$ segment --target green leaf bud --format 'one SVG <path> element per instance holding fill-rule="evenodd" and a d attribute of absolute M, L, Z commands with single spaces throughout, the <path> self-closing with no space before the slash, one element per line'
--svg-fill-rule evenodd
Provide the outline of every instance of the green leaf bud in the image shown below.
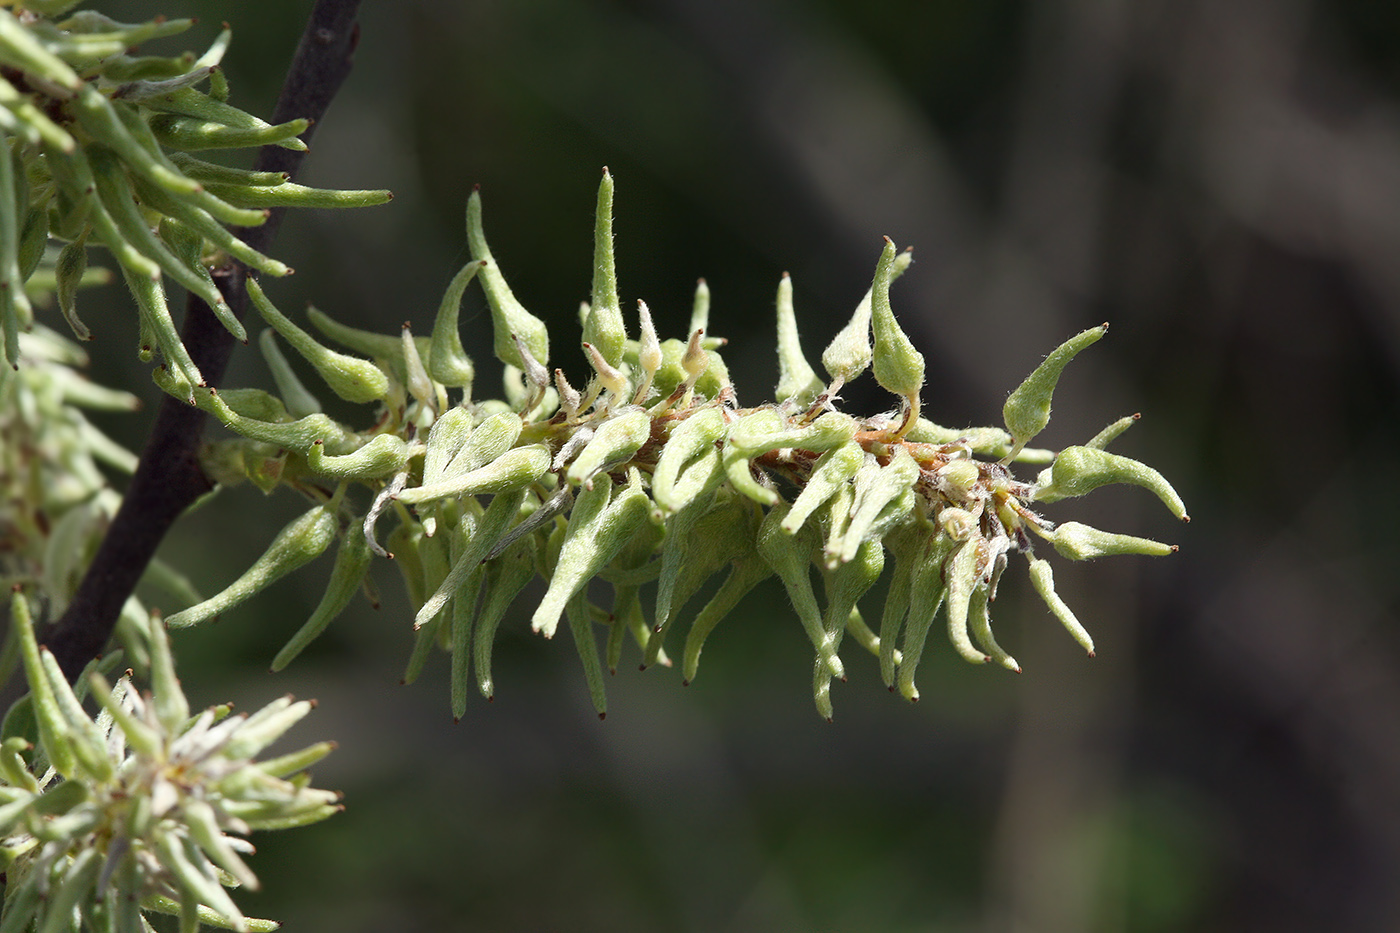
<path fill-rule="evenodd" d="M 794 400 L 797 405 L 809 405 L 826 387 L 805 358 L 800 345 L 793 301 L 793 286 L 789 275 L 784 273 L 779 286 L 776 300 L 779 379 L 775 392 L 778 401 Z"/>
<path fill-rule="evenodd" d="M 1081 332 L 1059 346 L 1010 394 L 1003 408 L 1004 422 L 1014 441 L 1012 456 L 1045 427 L 1049 422 L 1053 392 L 1065 367 L 1080 351 L 1101 339 L 1106 334 L 1108 327 L 1106 323 Z"/>
<path fill-rule="evenodd" d="M 1049 485 L 1038 487 L 1034 497 L 1037 501 L 1050 502 L 1084 495 L 1104 485 L 1117 484 L 1128 484 L 1140 486 L 1154 492 L 1174 516 L 1184 521 L 1189 521 L 1183 502 L 1169 482 L 1157 471 L 1135 460 L 1090 447 L 1069 447 L 1059 453 L 1050 469 L 1051 481 Z"/>
<path fill-rule="evenodd" d="M 1148 539 L 1106 532 L 1078 522 L 1066 522 L 1057 526 L 1049 539 L 1059 554 L 1071 560 L 1090 560 L 1102 557 L 1131 554 L 1154 556 L 1165 556 L 1177 551 L 1177 547 Z"/>
<path fill-rule="evenodd" d="M 532 629 L 551 639 L 567 603 L 587 582 L 609 563 L 649 517 L 649 499 L 641 487 L 639 473 L 634 469 L 627 485 L 615 489 L 611 481 L 601 479 L 580 493 L 567 527 L 558 559 L 545 594 L 532 618 Z"/>
<path fill-rule="evenodd" d="M 895 319 L 889 300 L 890 284 L 893 278 L 896 250 L 894 243 L 886 236 L 884 249 L 878 263 L 871 290 L 873 311 L 872 324 L 874 343 L 872 362 L 874 376 L 879 384 L 888 391 L 905 399 L 917 416 L 920 392 L 924 383 L 925 363 L 922 355 L 916 350 Z"/>
<path fill-rule="evenodd" d="M 417 504 L 439 499 L 469 495 L 496 494 L 527 486 L 539 480 L 550 468 L 551 458 L 548 449 L 539 444 L 511 449 L 480 468 L 463 473 L 451 475 L 437 483 L 404 490 L 393 497 L 406 504 Z"/>
<path fill-rule="evenodd" d="M 474 364 L 465 352 L 461 341 L 458 323 L 462 298 L 467 285 L 473 280 L 483 265 L 478 260 L 466 264 L 451 281 L 440 304 L 431 337 L 431 348 L 427 361 L 429 375 L 437 382 L 449 387 L 463 388 L 469 398 L 474 376 Z"/>
<path fill-rule="evenodd" d="M 631 459 L 650 438 L 651 424 L 650 416 L 644 411 L 634 410 L 609 420 L 596 429 L 592 438 L 569 466 L 566 475 L 570 482 L 587 486 L 592 485 L 592 477 L 599 472 L 611 469 Z"/>
<path fill-rule="evenodd" d="M 306 564 L 324 552 L 334 538 L 338 524 L 334 510 L 326 506 L 317 506 L 292 521 L 279 532 L 262 556 L 235 581 L 218 594 L 197 605 L 170 616 L 165 622 L 169 628 L 181 628 L 201 623 L 243 602 L 282 577 Z"/>
<path fill-rule="evenodd" d="M 401 470 L 408 461 L 408 446 L 398 435 L 378 434 L 352 453 L 336 456 L 325 454 L 323 441 L 314 442 L 307 452 L 307 463 L 312 472 L 341 480 L 363 480 L 384 478 Z"/>
<path fill-rule="evenodd" d="M 389 388 L 388 378 L 382 370 L 370 361 L 333 351 L 318 342 L 311 335 L 284 316 L 267 298 L 255 279 L 250 278 L 246 281 L 249 297 L 266 322 L 294 347 L 316 370 L 329 387 L 340 397 L 350 402 L 363 403 L 381 400 L 387 395 Z"/>
<path fill-rule="evenodd" d="M 1093 639 L 1079 622 L 1072 611 L 1059 596 L 1055 590 L 1052 569 L 1048 561 L 1031 557 L 1030 562 L 1030 576 L 1035 589 L 1050 610 L 1060 621 L 1071 635 L 1085 650 L 1090 657 L 1094 657 L 1094 646 Z"/>
<path fill-rule="evenodd" d="M 487 244 L 482 226 L 480 193 L 476 189 L 469 198 L 467 209 L 467 237 L 472 259 L 484 261 L 478 276 L 482 284 L 492 315 L 494 335 L 494 354 L 502 362 L 524 369 L 524 364 L 511 337 L 515 333 L 541 365 L 547 365 L 549 356 L 548 333 L 544 323 L 529 313 L 517 300 L 500 272 Z"/>
<path fill-rule="evenodd" d="M 610 174 L 605 167 L 598 192 L 595 218 L 592 292 L 588 313 L 583 326 L 583 341 L 594 346 L 612 367 L 621 366 L 626 337 L 626 331 L 617 290 L 612 224 L 614 182 Z"/>

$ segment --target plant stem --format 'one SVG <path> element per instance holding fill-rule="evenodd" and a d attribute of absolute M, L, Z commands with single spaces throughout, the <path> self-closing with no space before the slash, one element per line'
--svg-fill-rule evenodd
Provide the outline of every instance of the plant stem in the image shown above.
<path fill-rule="evenodd" d="M 197 458 L 205 419 L 204 413 L 170 397 L 163 398 L 142 456 L 114 520 L 68 607 L 44 640 L 71 681 L 106 646 L 121 610 L 170 527 L 184 510 L 212 487 Z M 355 18 L 360 0 L 317 0 L 287 75 L 271 121 L 276 124 L 303 116 L 313 121 L 303 138 L 308 139 L 350 71 L 359 31 Z M 181 338 L 210 386 L 218 385 L 229 361 L 235 341 L 202 300 L 190 296 Z M 246 268 L 234 262 L 215 277 L 221 291 L 236 316 L 242 320 L 247 305 Z M 259 152 L 256 169 L 295 174 L 305 153 L 268 145 Z M 275 208 L 264 225 L 237 232 L 254 250 L 265 251 L 275 236 L 283 210 Z"/>

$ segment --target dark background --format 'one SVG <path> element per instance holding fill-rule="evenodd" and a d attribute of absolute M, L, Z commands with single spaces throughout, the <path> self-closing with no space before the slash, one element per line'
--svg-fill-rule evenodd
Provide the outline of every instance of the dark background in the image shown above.
<path fill-rule="evenodd" d="M 287 691 L 322 701 L 297 736 L 342 743 L 315 775 L 346 794 L 347 812 L 313 829 L 257 838 L 265 894 L 244 896 L 244 908 L 297 930 L 1276 931 L 1400 930 L 1400 683 L 1396 660 L 1397 363 L 1400 351 L 1400 6 L 1357 0 L 979 0 L 734 0 L 449 2 L 366 3 L 357 71 L 317 134 L 304 182 L 395 190 L 387 208 L 289 217 L 276 252 L 300 271 L 269 291 L 288 312 L 312 303 L 343 320 L 392 332 L 407 318 L 424 332 L 464 252 L 463 202 L 479 182 L 493 251 L 522 301 L 552 324 L 555 363 L 581 373 L 573 315 L 589 289 L 592 207 L 601 166 L 616 175 L 618 268 L 624 302 L 646 297 L 665 336 L 682 335 L 696 276 L 706 276 L 741 402 L 766 401 L 775 380 L 772 298 L 781 272 L 792 272 L 805 345 L 814 360 L 868 285 L 884 234 L 915 247 L 916 264 L 894 289 L 896 313 L 928 361 L 925 413 L 946 425 L 996 423 L 1005 394 L 1062 338 L 1106 319 L 1113 330 L 1068 370 L 1044 444 L 1068 446 L 1131 411 L 1144 417 L 1114 448 L 1161 468 L 1186 499 L 1194 522 L 1178 526 L 1143 490 L 1104 490 L 1050 513 L 1181 544 L 1176 557 L 1055 566 L 1062 591 L 1096 637 L 1099 657 L 1088 662 L 1013 572 L 995 611 L 1000 639 L 1026 668 L 1022 676 L 965 665 L 937 638 L 919 671 L 923 700 L 912 707 L 882 690 L 874 658 L 847 651 L 850 683 L 836 685 L 834 725 L 813 714 L 809 647 L 780 587 L 765 585 L 711 637 L 697 682 L 684 690 L 675 671 L 635 672 L 632 654 L 612 681 L 607 722 L 594 718 L 572 648 L 528 635 L 529 592 L 499 639 L 495 703 L 474 700 L 454 727 L 441 656 L 413 687 L 399 687 L 412 622 L 392 567 L 382 568 L 383 610 L 359 606 L 284 674 L 263 673 L 274 651 L 313 607 L 328 568 L 316 565 L 210 628 L 177 636 L 184 681 L 198 704 L 234 698 L 245 710 Z M 163 553 L 213 592 L 257 554 L 299 503 L 239 487 L 182 522 Z M 236 25 L 227 65 L 237 104 L 268 113 L 309 2 L 196 2 L 202 22 L 179 44 L 202 48 L 223 18 Z M 134 358 L 130 313 L 84 314 L 108 350 L 98 371 L 154 390 Z M 490 393 L 489 320 L 474 297 L 462 331 Z M 868 378 L 845 392 L 851 411 L 876 412 L 889 403 Z M 241 350 L 227 384 L 267 384 L 257 353 Z M 138 448 L 148 414 L 103 422 Z M 108 4 L 134 18 L 172 7 Z"/>

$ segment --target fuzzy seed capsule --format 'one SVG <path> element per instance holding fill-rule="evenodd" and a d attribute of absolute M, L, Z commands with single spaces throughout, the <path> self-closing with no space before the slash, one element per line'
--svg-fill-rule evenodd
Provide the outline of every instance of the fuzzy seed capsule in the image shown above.
<path fill-rule="evenodd" d="M 389 387 L 388 378 L 380 368 L 369 361 L 330 350 L 278 311 L 267 298 L 255 279 L 249 278 L 246 283 L 249 297 L 266 322 L 294 347 L 316 370 L 329 387 L 340 397 L 350 402 L 363 403 L 381 400 L 387 395 Z"/>
<path fill-rule="evenodd" d="M 1106 532 L 1078 522 L 1065 522 L 1057 526 L 1050 539 L 1057 552 L 1071 560 L 1090 560 L 1108 556 L 1129 555 L 1165 556 L 1175 552 L 1178 548 L 1154 540 Z"/>
<path fill-rule="evenodd" d="M 1051 484 L 1037 488 L 1035 497 L 1038 501 L 1051 502 L 1084 495 L 1104 485 L 1117 484 L 1128 484 L 1140 486 L 1154 492 L 1174 516 L 1184 521 L 1189 521 L 1183 501 L 1168 481 L 1157 471 L 1135 460 L 1091 447 L 1069 447 L 1059 453 L 1050 469 Z"/>
<path fill-rule="evenodd" d="M 1049 423 L 1053 393 L 1065 367 L 1080 351 L 1096 342 L 1106 334 L 1108 327 L 1106 323 L 1077 334 L 1051 352 L 1041 364 L 1010 394 L 1003 408 L 1004 422 L 1014 441 L 1014 449 L 1008 460 Z"/>
<path fill-rule="evenodd" d="M 549 354 L 548 334 L 545 324 L 526 310 L 515 297 L 500 271 L 487 244 L 482 225 L 482 211 L 479 191 L 474 191 L 468 201 L 466 220 L 468 244 L 473 259 L 483 262 L 477 277 L 482 284 L 492 315 L 494 337 L 493 350 L 499 360 L 523 370 L 525 366 L 511 335 L 516 335 L 541 365 L 547 365 Z"/>
<path fill-rule="evenodd" d="M 889 298 L 890 285 L 893 278 L 896 249 L 894 243 L 887 237 L 876 271 L 871 291 L 873 312 L 872 325 L 874 340 L 872 363 L 874 376 L 881 386 L 891 393 L 904 398 L 909 406 L 917 410 L 919 395 L 924 383 L 925 363 L 923 356 L 915 348 L 894 317 Z"/>

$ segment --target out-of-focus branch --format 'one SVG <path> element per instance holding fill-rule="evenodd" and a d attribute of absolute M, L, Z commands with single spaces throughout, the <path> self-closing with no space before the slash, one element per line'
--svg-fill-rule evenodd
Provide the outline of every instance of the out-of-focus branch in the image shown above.
<path fill-rule="evenodd" d="M 169 528 L 184 510 L 212 487 L 197 458 L 205 417 L 201 411 L 168 397 L 162 400 L 149 438 L 118 513 L 65 613 L 45 641 L 70 679 L 78 675 L 90 659 L 100 654 L 110 637 L 121 610 Z M 350 71 L 358 36 L 357 13 L 360 0 L 317 0 L 292 62 L 272 118 L 275 124 L 303 116 L 314 122 L 303 138 L 311 134 Z M 201 300 L 189 299 L 182 337 L 191 357 L 210 385 L 218 385 L 230 358 L 235 340 Z M 236 263 L 216 278 L 228 303 L 240 320 L 246 309 L 245 269 Z M 268 145 L 259 152 L 257 170 L 295 174 L 305 153 Z M 264 225 L 239 231 L 239 236 L 255 250 L 265 251 L 275 236 L 283 210 L 275 208 Z"/>

